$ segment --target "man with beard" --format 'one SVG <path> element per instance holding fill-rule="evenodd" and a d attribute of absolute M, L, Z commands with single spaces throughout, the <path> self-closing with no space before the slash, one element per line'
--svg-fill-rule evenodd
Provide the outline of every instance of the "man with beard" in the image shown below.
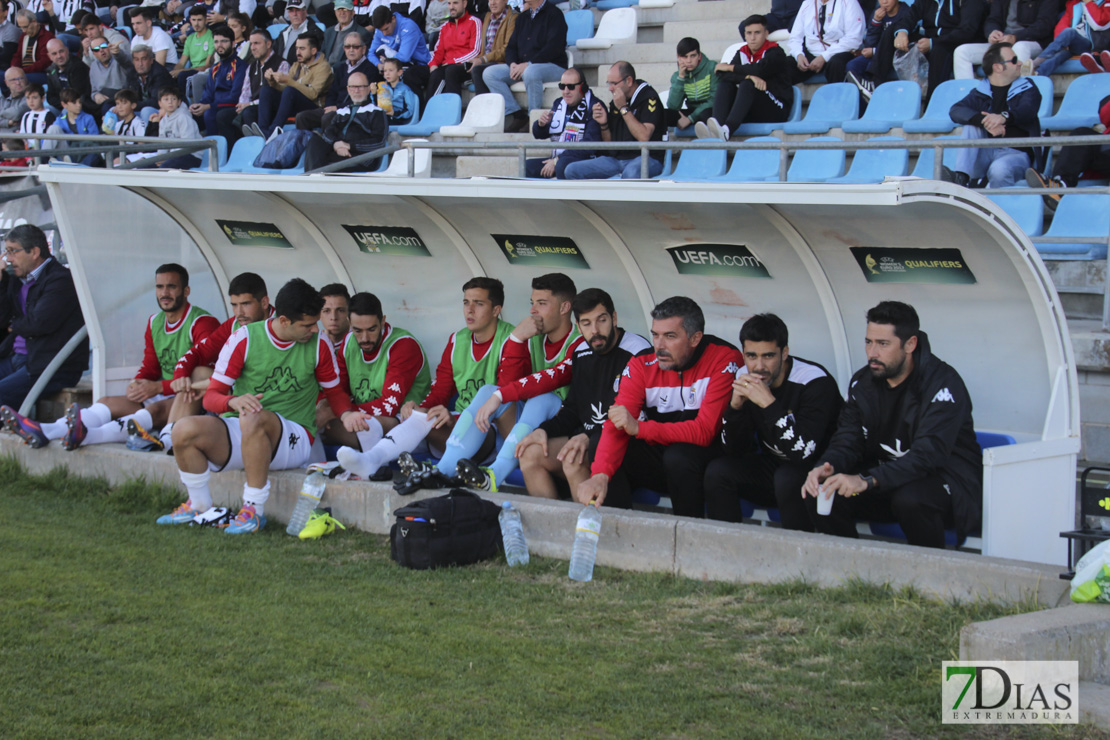
<path fill-rule="evenodd" d="M 912 305 L 885 300 L 868 311 L 865 343 L 868 365 L 855 373 L 850 382 L 848 399 L 828 448 L 808 475 L 802 492 L 817 532 L 856 538 L 856 520 L 897 521 L 911 545 L 944 548 L 946 528 L 954 525 L 961 539 L 981 523 L 982 454 L 974 433 L 971 401 L 959 373 L 931 353 L 927 335 L 920 330 L 918 316 Z M 817 513 L 817 496 L 831 498 L 831 512 L 824 516 Z"/>
<path fill-rule="evenodd" d="M 552 378 L 545 373 L 537 373 L 502 389 L 501 394 L 507 400 L 528 397 L 565 383 L 569 375 L 570 387 L 558 413 L 521 440 L 515 450 L 529 495 L 552 499 L 558 496 L 556 478 L 567 481 L 572 499 L 579 485 L 589 477 L 594 454 L 608 410 L 616 396 L 622 372 L 632 357 L 650 351 L 651 345 L 645 338 L 618 327 L 615 307 L 609 294 L 597 288 L 588 288 L 574 297 L 573 306 L 579 332 L 583 338 L 572 355 L 555 368 L 556 377 Z M 610 506 L 628 506 L 632 501 L 617 501 L 610 497 Z"/>
<path fill-rule="evenodd" d="M 187 302 L 189 290 L 187 269 L 180 265 L 169 262 L 156 268 L 156 299 L 161 310 L 150 317 L 147 323 L 143 364 L 127 388 L 125 395 L 103 397 L 83 411 L 76 402 L 68 408 L 65 417 L 51 423 L 35 424 L 9 409 L 3 411 L 5 425 L 33 447 L 44 447 L 50 440 L 61 439 L 65 450 L 76 450 L 80 445 L 127 441 L 127 423 L 133 419 L 145 428 L 160 427 L 166 423 L 172 402 L 171 380 L 176 362 L 191 346 L 218 328 L 219 322 L 206 311 Z"/>
<path fill-rule="evenodd" d="M 559 83 L 561 96 L 549 111 L 544 111 L 532 127 L 533 136 L 538 139 L 550 138 L 554 142 L 582 142 L 601 141 L 601 125 L 592 117 L 592 109 L 595 99 L 587 84 L 580 68 L 572 67 L 564 72 Z M 565 168 L 573 162 L 588 158 L 592 155 L 588 151 L 555 149 L 549 158 L 526 159 L 526 176 L 532 178 L 550 178 L 565 179 Z"/>
<path fill-rule="evenodd" d="M 254 135 L 251 125 L 258 121 L 261 92 L 266 86 L 267 74 L 287 73 L 290 65 L 273 51 L 273 42 L 268 32 L 263 29 L 255 29 L 249 37 L 250 61 L 239 100 L 232 112 L 221 110 L 217 120 L 222 127 L 226 118 L 233 125 L 239 125 L 242 133 L 246 135 Z"/>
<path fill-rule="evenodd" d="M 212 29 L 216 60 L 209 72 L 200 101 L 191 105 L 188 112 L 195 117 L 203 118 L 205 133 L 209 135 L 223 135 L 231 146 L 241 135 L 232 124 L 230 115 L 220 116 L 220 111 L 234 111 L 241 94 L 248 64 L 235 53 L 234 34 L 228 26 L 221 24 Z"/>
<path fill-rule="evenodd" d="M 449 18 L 441 30 L 429 65 L 430 75 L 427 92 L 434 94 L 441 91 L 460 95 L 462 86 L 469 76 L 469 67 L 472 62 L 482 51 L 482 27 L 481 20 L 467 12 L 467 4 L 465 0 L 447 0 Z"/>
<path fill-rule="evenodd" d="M 744 323 L 739 336 L 745 364 L 732 384 L 732 398 L 723 418 L 722 439 L 726 454 L 708 464 L 705 479 L 707 518 L 740 523 L 742 519 L 740 498 L 761 506 L 779 508 L 783 528 L 812 531 L 809 514 L 798 494 L 814 461 L 822 453 L 836 427 L 838 413 L 844 402 L 835 381 L 824 367 L 789 353 L 787 325 L 775 314 L 757 314 Z"/>

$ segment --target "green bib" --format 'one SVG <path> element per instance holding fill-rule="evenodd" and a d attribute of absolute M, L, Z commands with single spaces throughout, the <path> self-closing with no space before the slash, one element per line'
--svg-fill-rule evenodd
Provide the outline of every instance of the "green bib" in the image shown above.
<path fill-rule="evenodd" d="M 347 369 L 352 395 L 357 405 L 375 401 L 382 397 L 390 348 L 397 340 L 414 336 L 406 330 L 391 326 L 389 334 L 383 341 L 374 360 L 370 361 L 366 360 L 353 332 L 347 335 L 343 348 L 343 354 Z M 426 355 L 420 347 L 423 365 L 407 395 L 395 404 L 396 409 L 410 400 L 418 404 L 426 397 L 431 384 L 431 375 Z"/>
<path fill-rule="evenodd" d="M 247 345 L 242 372 L 235 382 L 232 391 L 233 395 L 262 394 L 261 403 L 264 408 L 301 425 L 311 432 L 315 430 L 315 408 L 320 387 L 314 374 L 318 359 L 318 335 L 304 343 L 295 343 L 285 349 L 275 346 L 269 334 L 268 319 L 252 323 L 247 326 Z M 238 415 L 231 411 L 228 416 Z"/>
<path fill-rule="evenodd" d="M 160 311 L 150 317 L 149 324 L 153 346 L 160 365 L 163 380 L 172 380 L 175 366 L 179 359 L 193 346 L 192 329 L 195 322 L 199 317 L 209 315 L 207 311 L 196 306 L 191 306 L 186 316 L 172 332 L 166 332 L 165 313 Z"/>
<path fill-rule="evenodd" d="M 492 343 L 485 356 L 480 360 L 474 360 L 472 348 L 473 342 L 472 332 L 467 329 L 458 330 L 455 335 L 452 359 L 453 377 L 458 395 L 455 407 L 456 413 L 462 413 L 472 401 L 476 393 L 482 386 L 497 382 L 497 371 L 504 344 L 508 341 L 514 326 L 499 319 Z"/>
<path fill-rule="evenodd" d="M 566 357 L 569 349 L 580 336 L 576 326 L 572 326 L 571 331 L 565 338 L 561 349 L 553 360 L 548 361 L 544 351 L 545 335 L 532 336 L 529 340 L 529 347 L 532 371 L 536 373 L 554 367 L 563 361 Z M 559 398 L 565 400 L 569 387 L 568 385 L 557 389 L 554 392 Z"/>

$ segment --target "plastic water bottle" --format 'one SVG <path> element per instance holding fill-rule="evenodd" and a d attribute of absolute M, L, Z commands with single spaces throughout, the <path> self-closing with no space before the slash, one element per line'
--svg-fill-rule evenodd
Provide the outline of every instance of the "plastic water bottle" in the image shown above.
<path fill-rule="evenodd" d="M 114 110 L 110 110 L 103 116 L 102 132 L 107 135 L 114 135 L 115 131 L 115 126 L 118 120 L 118 117 Z"/>
<path fill-rule="evenodd" d="M 591 580 L 596 558 L 597 546 L 601 530 L 602 516 L 595 502 L 591 501 L 582 511 L 578 517 L 569 570 L 569 577 L 574 580 L 586 582 Z"/>
<path fill-rule="evenodd" d="M 306 476 L 294 510 L 286 530 L 287 534 L 297 536 L 304 527 L 312 511 L 319 506 L 326 484 L 326 477 L 318 470 L 314 470 Z"/>
<path fill-rule="evenodd" d="M 499 520 L 503 538 L 505 556 L 509 566 L 526 565 L 529 561 L 529 554 L 522 527 L 520 512 L 513 507 L 511 502 L 505 501 L 502 505 L 502 510 L 499 515 Z"/>

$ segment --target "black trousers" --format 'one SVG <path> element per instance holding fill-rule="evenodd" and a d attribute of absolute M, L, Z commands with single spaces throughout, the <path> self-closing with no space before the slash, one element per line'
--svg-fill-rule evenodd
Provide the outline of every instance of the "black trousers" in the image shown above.
<path fill-rule="evenodd" d="M 1082 173 L 1089 170 L 1097 170 L 1106 175 L 1110 175 L 1110 143 L 1104 145 L 1072 146 L 1062 147 L 1054 161 L 1052 175 L 1059 178 L 1070 187 L 1075 187 Z M 1070 132 L 1069 136 L 1076 136 L 1097 135 L 1093 128 L 1081 127 Z"/>
<path fill-rule="evenodd" d="M 854 57 L 851 52 L 843 52 L 835 55 L 826 61 L 822 69 L 828 82 L 843 82 L 846 76 L 847 65 Z M 803 71 L 797 68 L 796 63 L 792 71 L 791 84 L 797 84 L 806 80 L 818 73 L 811 71 Z M 811 61 L 816 57 L 806 50 L 804 55 Z M 951 52 L 949 58 L 949 73 L 951 73 Z"/>
<path fill-rule="evenodd" d="M 807 496 L 805 500 L 812 522 L 818 532 L 847 537 L 858 537 L 855 524 L 858 520 L 897 522 L 906 534 L 909 544 L 943 549 L 945 545 L 945 528 L 954 523 L 951 497 L 939 476 L 932 475 L 889 490 L 880 489 L 866 492 L 854 497 L 834 496 L 831 514 L 824 516 L 816 514 L 816 498 Z"/>
<path fill-rule="evenodd" d="M 809 471 L 810 467 L 787 464 L 771 455 L 758 455 L 753 453 L 742 457 L 724 456 L 712 460 L 706 469 L 704 486 L 707 518 L 721 521 L 738 522 L 742 521 L 741 498 L 758 506 L 779 508 L 783 528 L 813 532 L 814 528 L 804 501 L 801 496 L 801 490 Z"/>
<path fill-rule="evenodd" d="M 936 39 L 931 39 L 931 48 L 928 54 L 929 66 L 927 98 L 924 105 L 926 105 L 934 90 L 942 83 L 953 78 L 953 58 L 955 47 L 941 42 Z"/>
<path fill-rule="evenodd" d="M 402 75 L 402 81 L 412 89 L 421 102 L 422 111 L 425 92 L 427 90 L 430 74 L 428 65 L 414 64 L 404 68 Z"/>
<path fill-rule="evenodd" d="M 746 80 L 738 85 L 723 82 L 717 85 L 713 108 L 713 116 L 718 122 L 726 124 L 731 132 L 735 132 L 743 122 L 782 122 L 787 120 L 793 100 L 778 100 L 770 91 L 757 89 L 751 80 Z"/>
<path fill-rule="evenodd" d="M 482 76 L 485 69 L 494 65 L 487 64 L 485 65 L 474 65 L 471 70 L 471 80 L 474 86 L 475 94 L 483 94 L 491 92 L 485 84 Z"/>
<path fill-rule="evenodd" d="M 895 53 L 894 43 L 895 39 L 895 23 L 885 26 L 866 71 L 876 83 L 880 84 L 890 79 L 893 69 L 893 64 Z"/>
<path fill-rule="evenodd" d="M 565 170 L 568 165 L 574 162 L 583 160 L 593 157 L 590 152 L 580 150 L 576 152 L 566 151 L 562 152 L 559 156 L 555 166 L 555 179 L 565 179 Z M 541 158 L 531 158 L 526 160 L 526 165 L 525 176 L 529 178 L 542 178 L 541 172 L 545 161 L 548 157 Z"/>
<path fill-rule="evenodd" d="M 305 157 L 305 172 L 350 158 L 342 157 L 335 152 L 332 144 L 325 141 L 320 135 L 316 134 L 307 143 Z M 381 160 L 372 160 L 365 163 L 347 168 L 345 172 L 364 172 L 378 169 Z M 352 152 L 353 157 L 361 152 Z"/>
<path fill-rule="evenodd" d="M 711 460 L 720 455 L 719 445 L 715 443 L 707 447 L 685 443 L 678 443 L 667 446 L 651 445 L 637 439 L 631 439 L 622 464 L 610 481 L 605 503 L 610 506 L 610 497 L 615 497 L 614 506 L 620 505 L 615 501 L 627 501 L 630 506 L 632 489 L 643 487 L 666 493 L 671 499 L 675 515 L 703 518 L 705 514 L 704 480 L 705 470 Z"/>
<path fill-rule="evenodd" d="M 462 86 L 470 76 L 463 64 L 446 64 L 438 67 L 430 72 L 427 88 L 427 94 L 429 98 L 438 92 L 439 85 L 444 82 L 444 87 L 441 92 L 461 94 Z"/>

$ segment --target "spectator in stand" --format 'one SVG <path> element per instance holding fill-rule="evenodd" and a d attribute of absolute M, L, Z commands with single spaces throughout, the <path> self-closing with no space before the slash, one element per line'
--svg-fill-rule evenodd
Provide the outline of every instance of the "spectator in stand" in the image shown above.
<path fill-rule="evenodd" d="M 1077 187 L 1080 177 L 1094 172 L 1105 177 L 1110 175 L 1110 143 L 1100 145 L 1064 146 L 1054 158 L 1051 177 L 1047 177 L 1033 168 L 1026 169 L 1026 183 L 1031 187 L 1040 188 L 1060 188 L 1062 192 L 1045 194 L 1042 197 L 1051 211 L 1055 210 L 1063 194 L 1062 189 Z M 1110 133 L 1110 96 L 1102 99 L 1098 105 L 1101 133 L 1090 127 L 1080 127 L 1070 131 L 1069 136 L 1085 136 Z"/>
<path fill-rule="evenodd" d="M 544 83 L 558 81 L 567 66 L 566 47 L 567 25 L 562 12 L 550 0 L 526 0 L 522 13 L 518 16 L 505 52 L 505 64 L 491 65 L 483 71 L 485 86 L 505 99 L 506 120 L 504 129 L 506 133 L 524 132 L 527 128 L 530 110 L 542 108 Z M 509 87 L 517 81 L 523 81 L 526 88 L 528 110 L 521 109 Z"/>
<path fill-rule="evenodd" d="M 123 89 L 116 92 L 114 98 L 115 104 L 114 111 L 117 117 L 113 132 L 114 136 L 133 136 L 140 137 L 145 136 L 146 124 L 137 113 L 138 107 L 141 102 L 137 93 L 132 89 Z M 149 153 L 139 152 L 133 152 L 117 157 L 116 163 L 123 161 L 134 161 L 146 157 Z"/>
<path fill-rule="evenodd" d="M 1089 54 L 1093 51 L 1098 53 L 1110 47 L 1110 3 L 1097 0 L 1069 0 L 1055 27 L 1053 41 L 1033 59 L 1032 65 L 1035 75 L 1050 76 L 1058 66 L 1074 55 L 1080 55 L 1088 71 L 1104 71 L 1090 65 L 1095 61 Z"/>
<path fill-rule="evenodd" d="M 448 0 L 449 18 L 446 24 L 441 29 L 430 64 L 429 96 L 442 92 L 460 94 L 464 83 L 468 77 L 468 67 L 481 51 L 483 38 L 480 20 L 466 11 L 466 0 Z"/>
<path fill-rule="evenodd" d="M 252 124 L 256 124 L 259 118 L 259 109 L 262 90 L 268 87 L 267 80 L 270 75 L 289 73 L 289 64 L 273 51 L 273 42 L 268 32 L 264 29 L 255 29 L 250 36 L 251 59 L 238 103 L 235 108 L 235 117 L 227 111 L 221 111 L 217 117 L 217 126 L 226 125 L 223 119 L 228 118 L 232 125 L 240 126 L 242 133 L 249 136 L 254 134 Z"/>
<path fill-rule="evenodd" d="M 236 55 L 249 65 L 250 57 L 249 37 L 253 30 L 253 24 L 248 15 L 236 12 L 227 16 L 227 26 L 232 30 L 234 36 L 233 43 Z"/>
<path fill-rule="evenodd" d="M 385 145 L 388 129 L 384 112 L 370 101 L 370 82 L 364 74 L 356 72 L 349 77 L 347 83 L 350 104 L 338 109 L 322 133 L 315 134 L 306 147 L 305 162 L 305 172 L 356 156 L 368 153 Z M 353 172 L 375 170 L 382 164 L 379 158 L 349 167 L 344 171 Z"/>
<path fill-rule="evenodd" d="M 764 25 L 769 35 L 773 35 L 776 42 L 789 41 L 790 33 L 803 0 L 771 0 L 771 10 L 763 16 L 765 20 Z M 746 39 L 745 31 L 746 25 L 754 16 L 750 16 L 739 24 L 739 33 L 741 37 Z"/>
<path fill-rule="evenodd" d="M 257 123 L 251 126 L 253 134 L 267 138 L 279 130 L 289 117 L 301 111 L 321 108 L 334 77 L 332 69 L 318 49 L 318 39 L 315 34 L 306 33 L 297 39 L 297 61 L 287 73 L 266 71 L 265 75 L 266 83 L 261 89 Z"/>
<path fill-rule="evenodd" d="M 44 25 L 50 27 L 58 39 L 62 40 L 73 54 L 77 55 L 81 53 L 81 39 L 79 30 L 72 21 L 77 14 L 92 10 L 94 6 L 92 0 L 41 0 L 39 4 L 40 10 L 36 15 L 37 20 Z"/>
<path fill-rule="evenodd" d="M 986 43 L 969 43 L 958 46 L 953 56 L 954 78 L 959 79 L 971 79 L 975 77 L 973 65 L 981 63 L 984 54 L 991 44 L 1001 41 L 1009 42 L 1018 58 L 1023 64 L 1023 73 L 1032 74 L 1031 62 L 1052 41 L 1053 31 L 1059 7 L 1057 0 L 991 0 L 983 30 L 986 36 Z"/>
<path fill-rule="evenodd" d="M 928 57 L 928 96 L 944 81 L 952 78 L 954 50 L 959 46 L 974 41 L 978 36 L 987 9 L 984 0 L 919 0 L 910 7 L 911 12 L 898 19 L 895 41 L 895 50 L 904 52 L 909 50 L 909 44 L 913 41 L 919 51 Z"/>
<path fill-rule="evenodd" d="M 307 0 L 289 0 L 285 7 L 288 26 L 280 32 L 274 43 L 274 51 L 287 62 L 291 65 L 297 62 L 296 42 L 303 34 L 311 32 L 315 34 L 319 34 L 319 29 L 308 20 Z M 320 46 L 321 41 L 317 41 L 316 47 Z"/>
<path fill-rule="evenodd" d="M 183 52 L 177 63 L 170 71 L 170 75 L 177 80 L 183 96 L 187 93 L 186 80 L 198 73 L 209 68 L 215 55 L 215 51 L 212 31 L 207 27 L 207 13 L 204 7 L 198 4 L 191 7 L 189 11 L 189 23 L 193 32 L 185 38 Z"/>
<path fill-rule="evenodd" d="M 595 142 L 601 140 L 601 127 L 592 114 L 595 99 L 587 84 L 582 69 L 571 67 L 563 73 L 559 85 L 561 96 L 555 103 L 550 111 L 544 111 L 532 127 L 533 136 L 537 139 L 549 138 L 554 142 Z M 590 151 L 555 149 L 549 158 L 526 159 L 526 176 L 532 178 L 550 178 L 565 179 L 565 169 L 569 164 L 591 157 Z"/>
<path fill-rule="evenodd" d="M 711 116 L 718 83 L 717 76 L 713 73 L 717 62 L 702 55 L 698 39 L 687 37 L 677 43 L 677 71 L 672 74 L 666 112 L 667 125 L 684 130 L 697 123 L 707 121 Z"/>
<path fill-rule="evenodd" d="M 29 157 L 11 157 L 9 152 L 26 151 L 27 143 L 22 139 L 5 139 L 0 146 L 4 154 L 2 159 L 0 159 L 0 167 L 29 167 L 33 164 L 33 160 Z"/>
<path fill-rule="evenodd" d="M 150 116 L 145 134 L 149 137 L 155 137 L 171 139 L 202 139 L 199 128 L 187 109 L 181 106 L 181 95 L 176 85 L 170 85 L 160 91 L 158 112 Z M 158 151 L 155 156 L 143 162 L 145 167 L 160 167 L 168 169 L 191 169 L 201 166 L 200 158 L 193 154 L 187 154 L 171 157 L 167 156 L 170 150 L 163 149 Z"/>
<path fill-rule="evenodd" d="M 141 44 L 151 49 L 157 63 L 165 66 L 177 64 L 179 57 L 177 50 L 171 37 L 163 30 L 155 26 L 153 22 L 155 15 L 152 9 L 139 7 L 131 10 L 131 24 L 133 31 L 132 43 L 134 48 Z"/>
<path fill-rule="evenodd" d="M 18 129 L 23 114 L 29 110 L 24 96 L 28 86 L 26 73 L 19 67 L 12 67 L 5 70 L 4 77 L 5 85 L 10 93 L 0 101 L 0 128 L 7 129 Z"/>
<path fill-rule="evenodd" d="M 434 49 L 437 43 L 441 29 L 450 20 L 449 6 L 447 0 L 431 0 L 427 3 L 424 27 L 426 40 L 429 48 Z"/>
<path fill-rule="evenodd" d="M 695 132 L 699 138 L 720 138 L 726 141 L 745 122 L 779 122 L 787 120 L 793 103 L 794 90 L 790 81 L 795 65 L 777 43 L 768 40 L 768 32 L 762 16 L 754 15 L 744 21 L 744 30 L 746 42 L 737 52 L 730 63 L 722 62 L 716 65 L 715 73 L 719 78 L 713 105 L 713 116 L 705 123 L 695 123 Z"/>
<path fill-rule="evenodd" d="M 59 39 L 52 39 L 47 45 L 47 51 L 53 63 L 47 70 L 47 101 L 56 108 L 62 108 L 60 96 L 61 91 L 66 88 L 74 90 L 79 93 L 86 108 L 99 112 L 99 106 L 95 106 L 91 98 L 90 71 L 76 55 L 71 55 L 67 46 Z"/>
<path fill-rule="evenodd" d="M 351 33 L 356 33 L 360 38 L 364 50 L 362 56 L 374 37 L 368 30 L 354 21 L 355 16 L 352 0 L 335 0 L 334 9 L 337 19 L 337 23 L 327 28 L 321 50 L 333 68 L 337 68 L 347 61 L 345 49 L 345 44 L 349 42 L 348 37 Z M 336 69 L 337 83 L 339 75 Z"/>
<path fill-rule="evenodd" d="M 977 139 L 991 137 L 999 139 L 1033 137 L 1042 135 L 1038 115 L 1041 100 L 1040 92 L 1032 82 L 1020 76 L 1021 64 L 1008 41 L 991 44 L 983 59 L 984 70 L 990 70 L 988 78 L 984 80 L 963 99 L 951 107 L 949 114 L 954 123 L 963 124 L 963 139 Z M 944 179 L 968 187 L 981 187 L 984 178 L 988 188 L 1008 187 L 1020 182 L 1032 161 L 1033 151 L 1027 148 L 1017 149 L 1011 147 L 1000 146 L 992 148 L 958 149 L 954 170 L 944 169 Z"/>
<path fill-rule="evenodd" d="M 19 133 L 25 136 L 33 136 L 46 133 L 55 120 L 55 114 L 44 107 L 44 96 L 41 89 L 33 86 L 28 88 L 24 95 L 29 110 L 24 113 L 20 123 Z M 43 141 L 38 139 L 29 139 L 28 143 L 31 148 L 42 148 Z"/>
<path fill-rule="evenodd" d="M 21 32 L 11 63 L 11 67 L 21 67 L 27 75 L 29 84 L 42 86 L 47 83 L 46 70 L 52 63 L 46 48 L 49 41 L 55 38 L 53 32 L 40 24 L 30 10 L 22 9 L 17 11 L 15 23 Z"/>
<path fill-rule="evenodd" d="M 70 88 L 63 88 L 60 93 L 61 105 L 64 111 L 47 130 L 46 134 L 76 136 L 96 136 L 102 134 L 93 116 L 83 110 L 83 96 L 77 91 Z M 68 145 L 62 140 L 46 140 L 43 148 L 56 150 L 58 157 L 65 155 L 85 166 L 98 167 L 104 164 L 103 157 L 98 153 L 90 153 L 83 156 L 77 151 L 81 148 L 81 144 Z"/>
<path fill-rule="evenodd" d="M 843 82 L 846 76 L 847 66 L 862 43 L 866 28 L 863 13 L 856 0 L 805 0 L 798 13 L 792 28 L 789 46 L 796 58 L 796 67 L 792 75 L 792 83 L 804 82 L 814 75 L 824 72 L 827 82 Z"/>
<path fill-rule="evenodd" d="M 428 49 L 423 33 L 414 21 L 384 6 L 378 6 L 370 18 L 375 31 L 370 47 L 371 53 L 379 59 L 378 67 L 381 71 L 381 62 L 388 58 L 398 59 L 404 69 L 402 79 L 418 96 L 422 97 L 429 81 L 430 71 L 427 65 L 431 59 L 431 53 Z"/>
<path fill-rule="evenodd" d="M 130 58 L 117 47 L 113 50 L 112 46 L 105 38 L 97 38 L 92 40 L 90 48 L 95 60 L 89 69 L 89 77 L 92 102 L 97 106 L 101 117 L 115 106 L 114 96 L 117 91 L 134 86 L 135 75 Z"/>
<path fill-rule="evenodd" d="M 139 116 L 146 122 L 151 114 L 157 111 L 159 105 L 158 96 L 160 90 L 174 82 L 166 68 L 155 59 L 155 55 L 152 49 L 142 44 L 136 44 L 132 51 L 132 62 L 135 73 L 134 89 L 140 96 Z"/>
<path fill-rule="evenodd" d="M 347 91 L 347 81 L 350 75 L 356 72 L 364 74 L 372 83 L 380 80 L 381 76 L 377 68 L 367 56 L 367 43 L 359 32 L 353 31 L 347 33 L 342 45 L 345 57 L 341 64 L 333 66 L 334 78 L 324 102 L 324 107 L 300 112 L 296 116 L 296 128 L 304 130 L 312 130 L 326 126 L 330 114 L 349 102 Z"/>
<path fill-rule="evenodd" d="M 0 346 L 0 403 L 16 411 L 45 368 L 84 323 L 72 276 L 69 270 L 52 258 L 44 232 L 35 225 L 24 224 L 13 228 L 5 234 L 3 258 L 6 267 L 0 275 L 0 325 L 9 328 Z M 89 341 L 81 341 L 42 390 L 43 394 L 51 394 L 77 383 L 89 362 Z"/>
<path fill-rule="evenodd" d="M 403 125 L 415 122 L 419 104 L 419 100 L 415 92 L 402 81 L 402 68 L 400 62 L 395 59 L 386 59 L 381 65 L 381 70 L 384 80 L 376 85 L 376 91 L 382 108 L 388 119 L 389 125 Z"/>
<path fill-rule="evenodd" d="M 189 109 L 190 115 L 203 118 L 206 135 L 220 135 L 226 138 L 230 148 L 240 136 L 240 131 L 232 125 L 230 116 L 224 115 L 224 128 L 220 127 L 220 112 L 225 111 L 233 111 L 240 98 L 248 65 L 236 55 L 233 40 L 233 33 L 227 25 L 220 25 L 212 30 L 217 60 L 212 67 L 199 102 L 192 104 Z"/>
<path fill-rule="evenodd" d="M 0 0 L 0 69 L 7 69 L 12 66 L 12 61 L 16 55 L 21 33 L 20 29 L 14 22 L 14 18 L 10 16 L 14 10 L 14 6 L 5 0 Z"/>
<path fill-rule="evenodd" d="M 893 72 L 895 45 L 895 36 L 898 29 L 897 22 L 910 12 L 909 6 L 899 0 L 880 0 L 868 24 L 866 35 L 858 56 L 848 63 L 846 80 L 856 85 L 864 99 L 869 101 L 876 86 L 890 79 Z"/>
<path fill-rule="evenodd" d="M 592 118 L 601 126 L 601 141 L 662 141 L 666 126 L 663 107 L 656 91 L 644 81 L 636 79 L 633 66 L 623 60 L 613 65 L 608 72 L 606 83 L 612 95 L 612 101 L 607 111 L 601 102 L 594 102 Z M 566 179 L 606 179 L 620 173 L 622 179 L 635 179 L 641 177 L 641 157 L 638 151 L 622 150 L 571 163 L 564 172 Z M 662 173 L 664 152 L 657 150 L 650 152 L 648 176 L 654 177 Z"/>
<path fill-rule="evenodd" d="M 488 4 L 489 10 L 486 14 L 482 23 L 483 35 L 483 47 L 480 55 L 474 59 L 470 72 L 476 95 L 490 92 L 484 81 L 484 71 L 491 66 L 504 63 L 506 49 L 513 33 L 518 15 L 515 9 L 508 7 L 507 0 L 489 0 Z"/>
<path fill-rule="evenodd" d="M 90 49 L 92 38 L 102 38 L 107 40 L 110 46 L 114 46 L 130 61 L 132 53 L 130 42 L 126 35 L 114 29 L 104 25 L 95 13 L 87 12 L 75 22 L 82 37 L 83 61 L 91 67 L 94 57 Z"/>

